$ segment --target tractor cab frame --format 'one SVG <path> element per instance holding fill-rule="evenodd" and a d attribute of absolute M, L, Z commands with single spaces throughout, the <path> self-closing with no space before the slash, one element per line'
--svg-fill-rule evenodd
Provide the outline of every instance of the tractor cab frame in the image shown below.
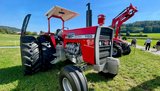
<path fill-rule="evenodd" d="M 65 21 L 69 20 L 79 15 L 79 14 L 69 10 L 62 8 L 58 6 L 55 6 L 55 7 L 48 11 L 45 15 L 47 16 L 48 20 L 48 33 L 50 33 L 50 22 L 51 18 L 57 18 L 61 20 L 62 22 L 62 30 L 64 30 L 64 27 Z"/>

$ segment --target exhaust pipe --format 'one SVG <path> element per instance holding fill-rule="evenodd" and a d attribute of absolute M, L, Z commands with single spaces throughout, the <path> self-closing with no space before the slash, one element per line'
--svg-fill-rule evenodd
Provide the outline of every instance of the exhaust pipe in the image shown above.
<path fill-rule="evenodd" d="M 88 10 L 86 12 L 86 27 L 88 27 L 92 26 L 92 10 L 90 8 L 90 4 L 89 2 L 86 6 L 88 7 Z"/>

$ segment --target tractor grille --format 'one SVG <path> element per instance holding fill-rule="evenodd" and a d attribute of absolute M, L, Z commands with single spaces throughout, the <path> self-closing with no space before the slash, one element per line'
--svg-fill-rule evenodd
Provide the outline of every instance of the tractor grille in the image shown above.
<path fill-rule="evenodd" d="M 99 57 L 100 63 L 106 61 L 106 58 L 111 56 L 111 52 L 112 38 L 112 30 L 107 28 L 102 28 L 100 33 L 99 44 Z"/>
<path fill-rule="evenodd" d="M 110 47 L 112 46 L 100 46 L 99 49 L 99 55 L 100 59 L 106 58 L 110 56 Z"/>

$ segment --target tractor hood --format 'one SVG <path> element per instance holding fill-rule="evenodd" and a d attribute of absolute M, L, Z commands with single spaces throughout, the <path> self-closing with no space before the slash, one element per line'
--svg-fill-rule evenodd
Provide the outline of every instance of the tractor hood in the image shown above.
<path fill-rule="evenodd" d="M 53 17 L 63 19 L 61 20 L 65 21 L 69 20 L 79 15 L 78 13 L 65 9 L 58 6 L 56 6 L 50 10 L 46 13 L 47 18 L 49 18 Z"/>

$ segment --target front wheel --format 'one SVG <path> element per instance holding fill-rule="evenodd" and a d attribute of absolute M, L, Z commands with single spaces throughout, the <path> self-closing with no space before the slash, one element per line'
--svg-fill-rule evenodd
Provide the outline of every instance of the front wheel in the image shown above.
<path fill-rule="evenodd" d="M 61 90 L 64 91 L 88 91 L 88 87 L 86 78 L 82 73 L 82 72 L 79 68 L 75 66 L 69 65 L 70 66 L 65 66 L 61 71 L 59 76 L 60 86 Z"/>
<path fill-rule="evenodd" d="M 122 55 L 122 48 L 118 45 L 113 45 L 113 51 L 112 56 L 115 57 L 121 57 Z"/>

